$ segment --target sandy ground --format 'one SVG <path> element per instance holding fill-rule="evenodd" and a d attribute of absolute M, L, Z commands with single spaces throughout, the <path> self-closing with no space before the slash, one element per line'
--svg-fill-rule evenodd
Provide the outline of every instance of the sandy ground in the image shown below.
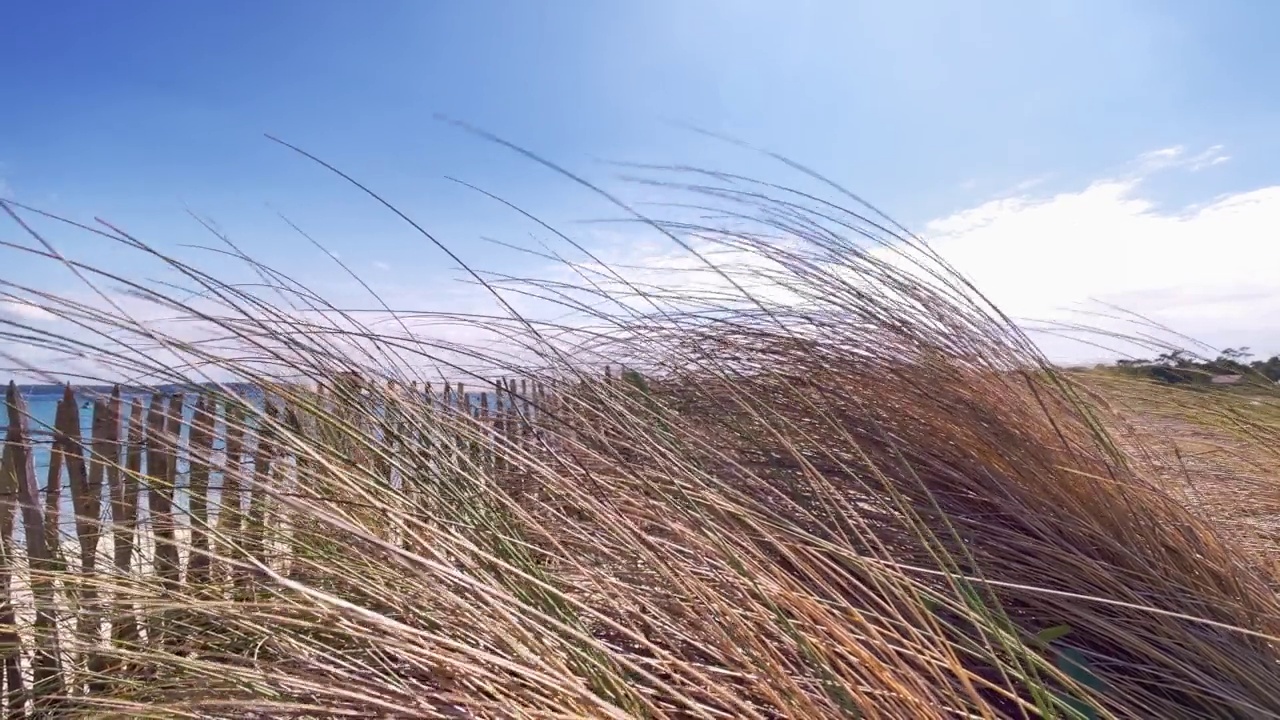
<path fill-rule="evenodd" d="M 1249 436 L 1255 429 L 1233 419 L 1238 412 L 1264 424 L 1274 421 L 1280 443 L 1280 406 L 1276 399 L 1226 395 L 1203 398 L 1156 387 L 1143 392 L 1104 383 L 1094 387 L 1108 400 L 1110 416 L 1105 419 L 1119 445 L 1151 476 L 1193 513 L 1208 519 L 1221 534 L 1280 572 L 1280 444 L 1273 446 L 1266 435 Z"/>

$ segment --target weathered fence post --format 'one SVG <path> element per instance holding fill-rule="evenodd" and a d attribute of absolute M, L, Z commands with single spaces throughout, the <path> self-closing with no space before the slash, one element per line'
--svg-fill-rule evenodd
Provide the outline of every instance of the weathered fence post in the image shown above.
<path fill-rule="evenodd" d="M 220 504 L 217 524 L 218 534 L 223 540 L 223 547 L 218 551 L 221 556 L 232 558 L 237 554 L 235 544 L 243 540 L 242 487 L 243 457 L 247 432 L 245 425 L 245 410 L 238 397 L 228 396 L 224 403 L 224 412 L 226 432 L 226 448 L 220 495 Z M 233 566 L 227 571 L 233 583 L 238 582 L 239 570 Z"/>
<path fill-rule="evenodd" d="M 493 425 L 490 410 L 489 396 L 488 392 L 482 392 L 479 399 L 479 423 L 482 435 L 482 448 L 481 459 L 486 467 L 492 467 L 494 449 L 493 444 Z"/>
<path fill-rule="evenodd" d="M 532 435 L 532 404 L 530 400 L 528 382 L 526 378 L 521 378 L 520 383 L 520 396 L 522 416 L 522 430 L 521 435 L 526 437 Z"/>
<path fill-rule="evenodd" d="M 315 536 L 318 526 L 315 518 L 308 516 L 296 516 L 291 524 L 288 546 L 288 556 L 289 560 L 288 575 L 294 579 L 303 579 L 307 575 L 304 571 L 305 563 L 300 559 L 304 550 Z M 313 461 L 302 453 L 295 453 L 295 489 L 299 496 L 309 496 L 308 500 L 315 503 L 316 490 L 314 486 Z M 306 436 L 301 417 L 297 411 L 297 398 L 288 404 L 285 411 L 285 425 L 296 440 L 301 440 Z"/>
<path fill-rule="evenodd" d="M 31 569 L 31 584 L 35 614 L 33 626 L 35 649 L 32 665 L 32 686 L 33 704 L 38 713 L 56 707 L 63 694 L 59 647 L 57 636 L 55 590 L 52 580 L 53 569 L 45 538 L 44 520 L 39 500 L 30 440 L 27 431 L 27 413 L 25 401 L 18 391 L 15 383 L 11 381 L 7 391 L 8 426 L 6 444 L 10 459 L 10 467 L 15 476 L 24 526 L 26 547 Z"/>
<path fill-rule="evenodd" d="M 170 594 L 177 590 L 176 581 L 178 563 L 174 523 L 172 512 L 171 457 L 170 447 L 173 443 L 168 431 L 166 419 L 170 410 L 170 400 L 159 394 L 153 394 L 148 413 L 146 468 L 148 501 L 154 546 L 153 566 L 165 596 L 162 602 L 167 602 Z M 164 633 L 163 620 L 154 608 L 148 614 L 149 641 L 154 645 L 162 641 Z"/>
<path fill-rule="evenodd" d="M 102 463 L 100 459 L 90 458 L 90 468 L 86 468 L 84 444 L 81 436 L 79 408 L 73 391 L 68 385 L 64 390 L 60 423 L 55 423 L 55 444 L 62 450 L 70 482 L 75 525 L 80 548 L 80 572 L 83 582 L 75 589 L 76 605 L 76 646 L 87 667 L 95 667 L 99 661 L 94 660 L 97 632 L 95 625 L 97 614 L 96 560 L 100 518 Z M 106 411 L 101 402 L 97 400 L 91 420 L 94 433 L 103 432 L 101 425 L 105 419 Z"/>
<path fill-rule="evenodd" d="M 52 566 L 59 571 L 65 570 L 65 561 L 61 552 L 60 502 L 62 487 L 62 478 L 66 452 L 62 443 L 58 441 L 57 428 L 63 427 L 65 423 L 66 404 L 62 398 L 56 401 L 53 440 L 51 444 L 49 462 L 46 475 L 45 500 L 44 513 L 46 546 L 50 555 Z"/>
<path fill-rule="evenodd" d="M 267 562 L 266 550 L 266 530 L 265 525 L 268 513 L 268 487 L 274 463 L 274 424 L 276 419 L 275 408 L 268 400 L 264 400 L 264 408 L 257 427 L 258 442 L 254 462 L 254 472 L 250 493 L 248 520 L 245 535 L 246 549 L 252 559 L 264 564 Z M 261 579 L 263 574 L 261 569 L 255 567 L 245 581 Z"/>
<path fill-rule="evenodd" d="M 176 590 L 181 587 L 182 565 L 177 536 L 179 514 L 172 512 L 177 490 L 178 471 L 182 442 L 182 431 L 185 425 L 184 419 L 185 397 L 184 393 L 176 393 L 171 397 L 171 402 L 165 417 L 165 449 L 167 462 L 164 486 L 169 510 L 170 524 L 173 534 L 172 550 L 169 556 L 168 576 L 161 579 Z"/>
<path fill-rule="evenodd" d="M 124 474 L 108 472 L 108 482 L 110 486 L 113 527 L 113 559 L 116 570 L 122 582 L 131 575 L 136 539 L 139 488 L 142 471 L 142 461 L 146 430 L 144 408 L 140 400 L 135 398 L 131 405 L 125 447 Z M 118 590 L 115 602 L 115 613 L 111 621 L 112 643 L 118 648 L 127 649 L 138 640 L 140 633 L 136 612 L 131 598 L 126 601 Z M 113 395 L 113 402 L 118 402 L 118 389 Z"/>
<path fill-rule="evenodd" d="M 188 562 L 188 584 L 199 594 L 207 593 L 210 580 L 210 548 L 208 532 L 209 480 L 214 437 L 214 418 L 216 402 L 209 394 L 201 394 L 195 404 L 189 439 L 189 495 L 191 552 Z"/>
<path fill-rule="evenodd" d="M 89 689 L 92 694 L 105 690 L 104 676 L 105 660 L 99 649 L 103 612 L 99 591 L 96 584 L 98 548 L 102 532 L 102 499 L 108 468 L 117 468 L 119 463 L 118 444 L 120 429 L 117 394 L 110 403 L 97 399 L 93 404 L 87 495 L 84 503 L 90 537 L 81 540 L 90 546 L 87 552 L 82 550 L 82 570 L 85 580 L 80 628 L 80 633 L 86 645 L 86 664 L 90 674 Z"/>
<path fill-rule="evenodd" d="M 3 654 L 5 691 L 3 707 L 6 717 L 19 717 L 25 714 L 25 683 L 21 668 L 22 646 L 16 630 L 16 615 L 12 597 L 16 550 L 13 536 L 17 503 L 17 478 L 13 466 L 13 454 L 6 440 L 0 453 L 0 554 L 0 643 Z"/>

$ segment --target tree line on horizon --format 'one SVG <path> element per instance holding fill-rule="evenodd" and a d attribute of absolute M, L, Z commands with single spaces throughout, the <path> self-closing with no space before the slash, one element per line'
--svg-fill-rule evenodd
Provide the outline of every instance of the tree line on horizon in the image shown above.
<path fill-rule="evenodd" d="M 1273 382 L 1280 382 L 1280 355 L 1274 355 L 1264 360 L 1258 359 L 1250 360 L 1252 354 L 1249 347 L 1225 348 L 1213 359 L 1200 358 L 1185 350 L 1172 350 L 1150 359 L 1144 358 L 1123 359 L 1116 361 L 1115 366 L 1129 373 L 1144 375 L 1156 380 L 1172 384 L 1189 383 L 1210 383 L 1215 376 L 1234 375 L 1261 377 Z"/>

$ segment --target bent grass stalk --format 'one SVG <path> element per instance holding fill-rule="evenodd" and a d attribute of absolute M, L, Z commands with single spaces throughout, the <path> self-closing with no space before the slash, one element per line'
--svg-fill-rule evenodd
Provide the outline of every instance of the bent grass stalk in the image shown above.
<path fill-rule="evenodd" d="M 120 391 L 94 404 L 88 448 L 81 437 L 76 394 L 63 393 L 45 497 L 35 483 L 25 401 L 11 384 L 0 490 L 6 708 L 14 715 L 58 705 L 92 716 L 274 716 L 772 718 L 1280 717 L 1280 604 L 1273 546 L 1241 547 L 1221 513 L 1209 518 L 1168 490 L 1152 439 L 1107 402 L 1128 391 L 1052 369 L 1012 325 L 920 244 L 859 209 L 780 185 L 686 168 L 664 168 L 672 177 L 645 184 L 686 193 L 699 214 L 719 205 L 733 227 L 639 217 L 613 195 L 604 196 L 638 224 L 694 254 L 695 277 L 633 278 L 626 269 L 565 262 L 578 284 L 468 273 L 502 307 L 492 316 L 397 312 L 380 299 L 381 319 L 331 305 L 294 279 L 254 262 L 223 237 L 218 251 L 245 264 L 255 282 L 217 278 L 112 226 L 88 227 L 4 200 L 12 218 L 36 217 L 108 240 L 182 281 L 147 283 L 59 256 L 30 223 L 19 221 L 39 247 L 4 247 L 72 269 L 112 307 L 4 281 L 6 294 L 37 299 L 58 322 L 41 328 L 1 319 L 3 338 L 67 358 L 93 352 L 99 371 L 182 387 L 126 404 Z M 1184 409 L 1243 444 L 1277 446 L 1280 418 L 1206 398 L 1200 406 L 1177 400 L 1135 418 Z M 60 564 L 55 529 L 62 469 L 70 476 L 80 563 Z M 471 345 L 410 333 L 414 321 L 472 327 L 504 341 Z M 508 295 L 563 309 L 556 323 L 516 315 Z M 150 306 L 201 329 L 136 320 Z M 1248 472 L 1232 468 L 1205 478 L 1244 488 Z M 15 594 L 24 573 L 31 592 L 29 620 Z M 239 397 L 229 377 L 258 388 L 262 398 Z M 194 416 L 185 434 L 182 410 L 189 398 Z"/>

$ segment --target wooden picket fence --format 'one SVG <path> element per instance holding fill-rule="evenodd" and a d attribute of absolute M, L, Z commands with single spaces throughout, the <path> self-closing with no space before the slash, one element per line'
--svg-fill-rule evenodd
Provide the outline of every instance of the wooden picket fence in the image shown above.
<path fill-rule="evenodd" d="M 125 577 L 169 595 L 219 593 L 253 583 L 252 572 L 219 565 L 212 537 L 240 538 L 246 552 L 264 564 L 282 562 L 263 535 L 272 470 L 296 461 L 246 418 L 244 399 L 213 392 L 152 394 L 127 401 L 118 387 L 108 396 L 93 400 L 88 437 L 83 437 L 79 402 L 71 387 L 65 389 L 51 430 L 33 429 L 25 399 L 11 382 L 6 395 L 7 424 L 0 470 L 0 654 L 4 666 L 0 710 L 5 717 L 39 716 L 61 702 L 106 691 L 114 672 L 133 671 L 108 660 L 110 647 L 141 647 L 166 642 L 167 624 L 143 609 L 100 594 Z M 433 395 L 429 387 L 402 390 L 474 422 L 493 438 L 507 441 L 533 435 L 539 410 L 548 403 L 548 392 L 535 382 L 508 379 L 495 382 L 490 392 L 470 393 L 460 384 Z M 389 411 L 374 433 L 388 444 L 411 442 Z M 46 477 L 37 478 L 33 449 L 43 434 L 51 445 Z M 266 400 L 265 414 L 300 427 L 297 412 Z M 74 533 L 63 533 L 63 489 L 68 487 L 74 519 Z M 184 422 L 184 410 L 190 402 L 192 418 Z"/>

